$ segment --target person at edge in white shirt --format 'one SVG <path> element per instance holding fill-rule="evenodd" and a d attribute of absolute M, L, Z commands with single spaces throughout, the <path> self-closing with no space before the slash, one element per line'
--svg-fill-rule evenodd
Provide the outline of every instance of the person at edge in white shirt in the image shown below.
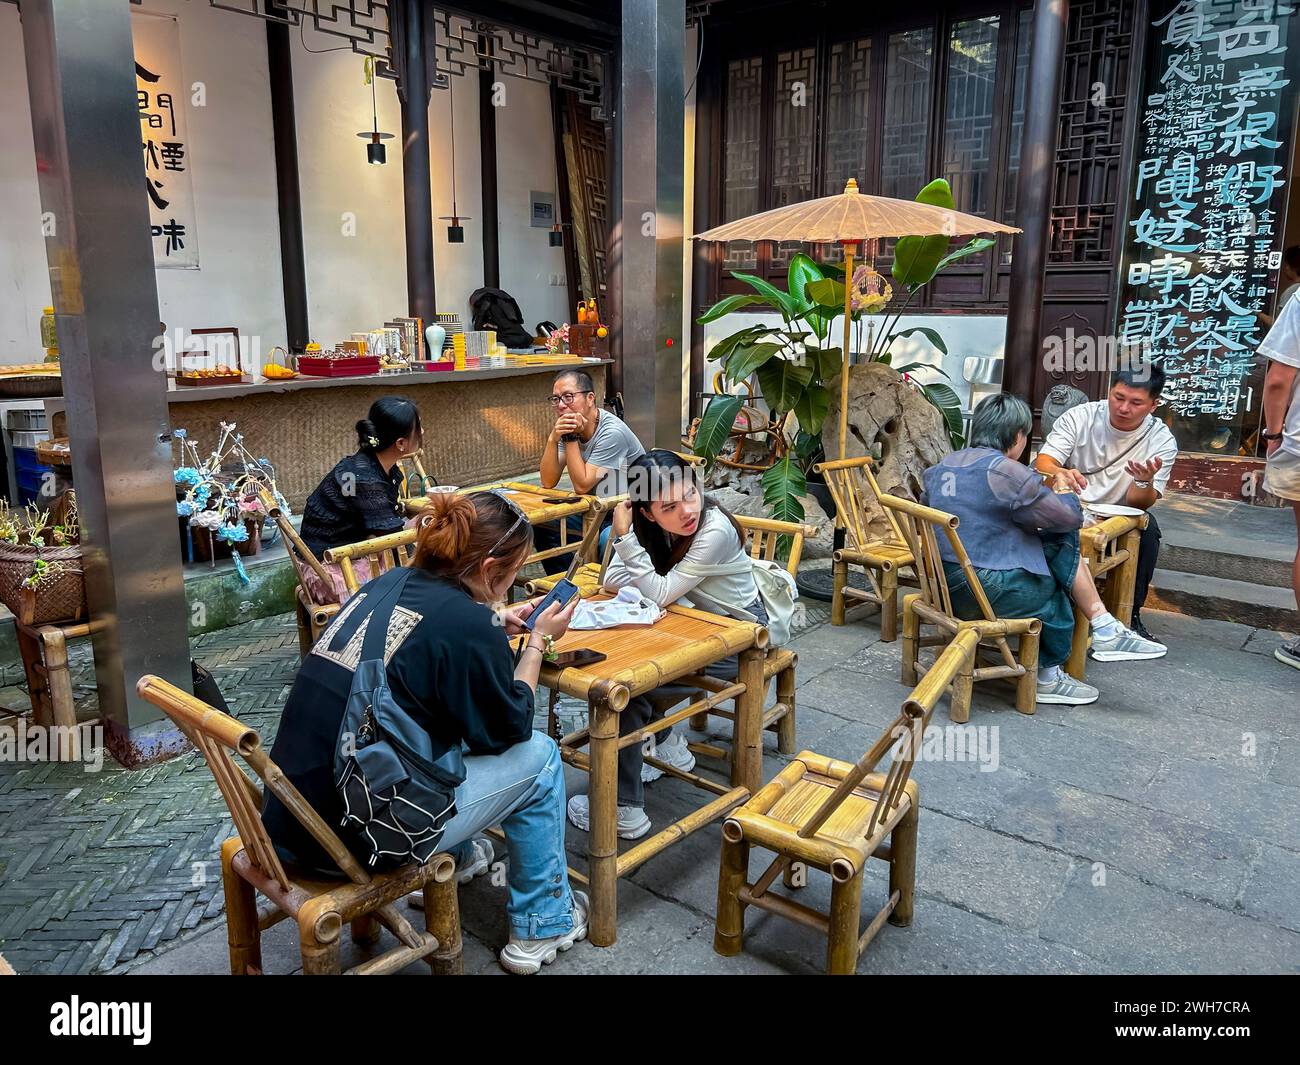
<path fill-rule="evenodd" d="M 1165 371 L 1159 363 L 1142 361 L 1121 368 L 1114 376 L 1107 399 L 1070 408 L 1055 422 L 1035 461 L 1035 469 L 1049 477 L 1062 470 L 1073 483 L 1085 508 L 1092 504 L 1119 504 L 1147 511 L 1164 495 L 1178 451 L 1177 443 L 1167 426 L 1154 416 L 1165 382 Z M 1131 629 L 1123 625 L 1105 609 L 1091 581 L 1075 580 L 1075 602 L 1090 620 L 1093 656 L 1111 661 L 1108 643 L 1129 634 L 1158 648 L 1164 647 L 1146 630 L 1140 615 L 1156 567 L 1160 542 L 1160 530 L 1154 514 L 1148 513 L 1148 526 L 1141 533 Z M 1160 657 L 1155 652 L 1137 657 Z"/>
<path fill-rule="evenodd" d="M 1261 434 L 1266 446 L 1265 490 L 1291 503 L 1300 534 L 1300 302 L 1292 297 L 1280 310 L 1275 323 L 1260 346 L 1259 353 L 1268 360 L 1263 397 L 1264 427 Z M 1300 637 L 1275 648 L 1275 657 L 1285 664 L 1300 669 Z M 1298 546 L 1292 569 L 1293 589 L 1300 607 L 1300 546 Z"/>
<path fill-rule="evenodd" d="M 715 612 L 736 612 L 766 624 L 767 616 L 751 569 L 734 565 L 749 558 L 743 547 L 744 533 L 731 514 L 703 494 L 693 466 L 674 452 L 655 448 L 633 461 L 627 468 L 628 499 L 615 507 L 612 521 L 613 555 L 603 583 L 605 589 L 633 588 L 663 608 L 675 603 Z M 652 826 L 644 810 L 644 784 L 660 777 L 663 771 L 644 762 L 647 754 L 677 769 L 689 772 L 695 764 L 684 735 L 669 730 L 643 745 L 630 745 L 619 752 L 617 832 L 622 839 L 637 839 Z M 682 685 L 666 685 L 632 699 L 619 716 L 621 736 L 638 730 L 671 707 L 698 695 L 698 690 Z M 575 794 L 568 802 L 568 820 L 585 832 L 589 824 L 588 796 Z M 732 656 L 707 668 L 704 675 L 734 681 L 738 671 L 737 657 Z M 700 575 L 693 567 L 736 567 L 740 572 Z"/>

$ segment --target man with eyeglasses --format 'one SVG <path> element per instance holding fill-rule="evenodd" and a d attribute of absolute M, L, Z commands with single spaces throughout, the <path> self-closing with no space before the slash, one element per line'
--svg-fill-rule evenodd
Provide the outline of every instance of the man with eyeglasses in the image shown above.
<path fill-rule="evenodd" d="M 544 488 L 554 488 L 567 468 L 574 491 L 580 494 L 594 494 L 603 498 L 626 493 L 626 472 L 628 464 L 645 453 L 645 449 L 627 425 L 615 415 L 601 408 L 597 402 L 592 377 L 583 370 L 564 370 L 556 377 L 549 401 L 556 418 L 540 460 L 540 481 Z M 533 540 L 540 551 L 560 544 L 558 524 L 536 527 Z M 568 558 L 561 556 L 544 560 L 543 565 L 548 573 L 562 572 L 567 568 Z M 579 516 L 569 520 L 570 541 L 581 537 L 583 525 Z"/>

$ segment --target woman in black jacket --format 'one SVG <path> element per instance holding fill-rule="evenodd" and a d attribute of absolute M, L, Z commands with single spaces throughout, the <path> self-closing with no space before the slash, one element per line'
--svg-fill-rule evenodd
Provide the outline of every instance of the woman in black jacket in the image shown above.
<path fill-rule="evenodd" d="M 430 734 L 434 760 L 455 746 L 463 749 L 465 777 L 456 791 L 456 815 L 448 822 L 439 848 L 456 853 L 461 880 L 487 870 L 493 859 L 492 845 L 478 833 L 499 824 L 507 836 L 510 940 L 499 957 L 511 972 L 532 973 L 587 934 L 587 896 L 569 889 L 564 848 L 565 793 L 562 764 L 556 742 L 533 729 L 535 689 L 546 638 L 564 634 L 577 601 L 560 611 L 553 605 L 537 621 L 516 665 L 508 636 L 523 634 L 534 604 L 496 609 L 531 550 L 531 528 L 525 514 L 503 495 L 481 492 L 435 497 L 421 519 L 421 531 L 410 570 L 392 569 L 360 589 L 323 633 L 301 667 L 283 714 L 271 756 L 328 824 L 339 825 L 344 810 L 333 780 L 334 753 L 363 638 L 358 626 L 398 580 L 404 581 L 385 634 L 386 677 L 393 700 Z M 308 867 L 329 868 L 329 859 L 288 810 L 271 795 L 263 818 L 276 847 L 286 859 Z M 339 836 L 364 859 L 363 842 L 343 829 Z"/>

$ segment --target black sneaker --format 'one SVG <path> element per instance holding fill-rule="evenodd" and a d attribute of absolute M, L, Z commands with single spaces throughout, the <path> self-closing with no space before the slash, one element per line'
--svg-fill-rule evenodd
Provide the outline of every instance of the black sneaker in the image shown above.
<path fill-rule="evenodd" d="M 1159 644 L 1163 644 L 1148 631 L 1142 621 L 1140 614 L 1135 611 L 1133 615 L 1131 624 L 1129 628 L 1138 635 L 1144 639 Z"/>
<path fill-rule="evenodd" d="M 1300 670 L 1300 637 L 1288 644 L 1284 644 L 1275 649 L 1275 657 L 1280 661 L 1295 668 Z"/>

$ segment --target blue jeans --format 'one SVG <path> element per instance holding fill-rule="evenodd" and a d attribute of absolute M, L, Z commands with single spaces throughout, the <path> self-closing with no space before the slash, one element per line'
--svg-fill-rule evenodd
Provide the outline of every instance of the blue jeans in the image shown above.
<path fill-rule="evenodd" d="M 571 931 L 573 902 L 565 858 L 565 790 L 562 762 L 556 742 L 538 731 L 531 738 L 495 755 L 465 755 L 466 780 L 456 790 L 457 815 L 446 824 L 441 849 L 453 853 L 460 862 L 467 841 L 498 823 L 506 835 L 509 858 L 507 915 L 516 938 L 544 939 Z"/>

